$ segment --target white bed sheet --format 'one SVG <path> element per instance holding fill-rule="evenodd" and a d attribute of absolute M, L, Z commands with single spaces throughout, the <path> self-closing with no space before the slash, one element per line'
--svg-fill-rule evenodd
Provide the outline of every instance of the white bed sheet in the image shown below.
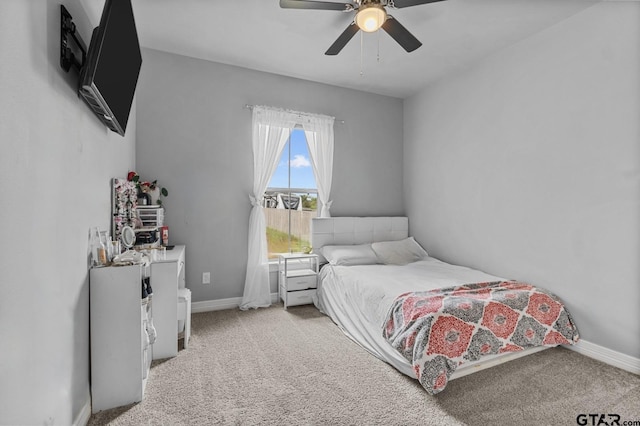
<path fill-rule="evenodd" d="M 467 283 L 500 281 L 505 279 L 466 267 L 449 264 L 429 256 L 424 260 L 401 266 L 395 265 L 373 265 L 343 266 L 325 265 L 320 272 L 317 294 L 314 298 L 314 303 L 319 310 L 332 318 L 345 334 L 377 357 L 390 364 L 409 377 L 415 378 L 415 374 L 410 363 L 385 340 L 382 334 L 382 328 L 391 305 L 395 298 L 404 292 L 423 291 Z"/>

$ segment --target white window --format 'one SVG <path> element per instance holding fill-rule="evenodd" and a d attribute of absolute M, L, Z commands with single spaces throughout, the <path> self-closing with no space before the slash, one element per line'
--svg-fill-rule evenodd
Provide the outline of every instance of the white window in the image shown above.
<path fill-rule="evenodd" d="M 290 130 L 289 138 L 284 148 L 277 167 L 265 192 L 264 200 L 268 254 L 268 258 L 274 258 L 280 253 L 287 253 L 304 252 L 311 246 L 310 235 L 311 219 L 318 216 L 318 208 L 317 187 L 310 159 L 305 133 L 302 129 L 295 128 Z"/>

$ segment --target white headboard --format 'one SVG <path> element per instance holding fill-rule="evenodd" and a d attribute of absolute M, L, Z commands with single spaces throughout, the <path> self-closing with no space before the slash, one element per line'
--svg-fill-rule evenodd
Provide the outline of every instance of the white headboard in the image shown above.
<path fill-rule="evenodd" d="M 408 237 L 408 217 L 333 217 L 331 218 L 313 218 L 311 226 L 311 241 L 313 252 L 319 255 L 321 262 L 326 262 L 319 250 L 326 245 L 348 245 L 363 244 L 382 241 L 387 241 L 400 240 Z"/>

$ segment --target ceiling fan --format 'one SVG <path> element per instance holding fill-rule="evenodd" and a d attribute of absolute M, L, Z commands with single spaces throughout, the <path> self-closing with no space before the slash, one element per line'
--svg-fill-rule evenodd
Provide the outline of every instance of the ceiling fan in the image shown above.
<path fill-rule="evenodd" d="M 438 2 L 444 0 L 355 0 L 349 3 L 343 3 L 309 0 L 280 0 L 280 8 L 329 10 L 347 12 L 356 11 L 355 18 L 345 30 L 327 50 L 324 55 L 337 55 L 359 30 L 367 32 L 374 32 L 381 28 L 385 31 L 408 52 L 412 52 L 423 44 L 416 38 L 392 16 L 387 14 L 386 7 L 397 9 L 429 3 Z"/>

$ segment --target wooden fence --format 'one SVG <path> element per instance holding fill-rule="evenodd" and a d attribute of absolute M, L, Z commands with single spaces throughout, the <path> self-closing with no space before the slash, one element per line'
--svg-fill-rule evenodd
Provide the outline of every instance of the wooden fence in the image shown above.
<path fill-rule="evenodd" d="M 293 210 L 269 208 L 265 208 L 264 210 L 266 222 L 266 226 L 289 234 L 289 211 L 291 214 L 291 234 L 295 236 L 302 237 L 306 240 L 309 240 L 310 234 L 311 218 L 317 217 L 317 212 L 314 210 Z"/>

